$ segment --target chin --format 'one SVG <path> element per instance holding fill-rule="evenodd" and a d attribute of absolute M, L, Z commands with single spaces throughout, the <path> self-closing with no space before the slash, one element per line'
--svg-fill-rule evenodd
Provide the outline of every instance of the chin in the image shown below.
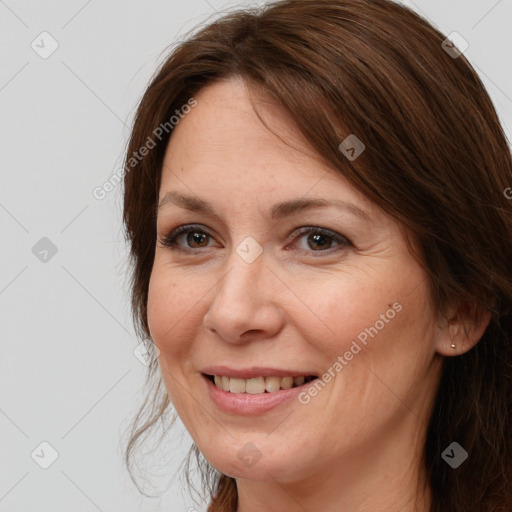
<path fill-rule="evenodd" d="M 271 445 L 267 445 L 259 450 L 254 443 L 245 442 L 239 450 L 232 444 L 224 450 L 218 450 L 218 446 L 214 451 L 207 450 L 202 452 L 209 463 L 222 473 L 233 478 L 238 478 L 261 482 L 273 482 L 277 480 L 281 482 L 299 480 L 305 476 L 299 469 L 296 458 L 288 446 L 283 454 Z"/>

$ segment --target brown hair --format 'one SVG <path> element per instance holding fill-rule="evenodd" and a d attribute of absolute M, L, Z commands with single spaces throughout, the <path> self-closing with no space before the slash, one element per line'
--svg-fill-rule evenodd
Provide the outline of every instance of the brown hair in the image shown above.
<path fill-rule="evenodd" d="M 448 305 L 457 304 L 469 323 L 482 311 L 489 311 L 492 319 L 478 344 L 462 356 L 444 358 L 442 376 L 429 425 L 423 461 L 433 496 L 431 512 L 503 512 L 512 510 L 512 203 L 502 192 L 512 185 L 512 159 L 508 143 L 492 103 L 480 79 L 463 54 L 454 59 L 442 43 L 446 38 L 416 13 L 389 0 L 290 0 L 275 2 L 262 9 L 237 11 L 212 22 L 176 46 L 153 78 L 138 107 L 125 162 L 151 137 L 155 130 L 196 93 L 216 80 L 237 76 L 262 88 L 288 110 L 313 148 L 356 187 L 389 214 L 416 234 L 420 243 L 420 259 L 429 276 L 433 300 L 440 314 L 446 315 Z M 163 158 L 171 130 L 125 175 L 124 220 L 133 263 L 132 290 L 133 313 L 139 335 L 149 338 L 146 307 L 156 239 L 156 211 Z M 163 385 L 159 396 L 145 402 L 136 418 L 125 454 L 128 467 L 137 444 L 163 416 L 170 403 Z M 236 480 L 219 473 L 204 460 L 202 472 L 211 496 L 210 512 L 237 510 Z M 455 471 L 440 456 L 454 440 L 469 453 L 469 459 Z M 339 145 L 352 132 L 367 146 L 358 160 L 350 161 L 340 152 Z M 159 364 L 154 356 L 148 375 L 156 375 Z M 191 450 L 201 460 L 196 446 Z"/>

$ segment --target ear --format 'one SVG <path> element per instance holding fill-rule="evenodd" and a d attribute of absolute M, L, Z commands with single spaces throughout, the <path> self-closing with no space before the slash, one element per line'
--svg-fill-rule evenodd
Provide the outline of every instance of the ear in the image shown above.
<path fill-rule="evenodd" d="M 440 327 L 440 334 L 436 341 L 436 351 L 440 354 L 446 356 L 452 356 L 461 355 L 472 349 L 479 341 L 483 335 L 491 319 L 491 312 L 477 308 L 474 303 L 464 302 L 455 307 L 450 309 L 448 316 L 449 320 L 444 322 L 444 327 Z M 451 347 L 454 343 L 455 348 Z"/>

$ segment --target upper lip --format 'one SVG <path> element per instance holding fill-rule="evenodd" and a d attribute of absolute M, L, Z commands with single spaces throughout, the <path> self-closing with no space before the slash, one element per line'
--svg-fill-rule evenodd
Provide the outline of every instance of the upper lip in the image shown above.
<path fill-rule="evenodd" d="M 200 371 L 204 374 L 229 377 L 234 378 L 246 379 L 260 377 L 272 377 L 270 376 L 283 377 L 291 376 L 295 377 L 304 376 L 304 377 L 311 376 L 316 376 L 316 372 L 307 372 L 290 369 L 281 369 L 265 367 L 253 367 L 244 369 L 240 368 L 236 369 L 220 365 L 218 366 L 212 366 L 204 368 Z"/>

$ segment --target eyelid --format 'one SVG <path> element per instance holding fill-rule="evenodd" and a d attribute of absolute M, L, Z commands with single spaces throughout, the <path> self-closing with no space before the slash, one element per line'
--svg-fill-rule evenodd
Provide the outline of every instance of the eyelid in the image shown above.
<path fill-rule="evenodd" d="M 303 253 L 313 257 L 318 257 L 330 255 L 335 252 L 339 252 L 341 247 L 353 247 L 352 242 L 345 236 L 337 232 L 327 228 L 323 228 L 319 226 L 304 226 L 294 231 L 292 235 L 290 235 L 292 241 L 298 240 L 302 237 L 301 235 L 312 233 L 316 233 L 327 236 L 335 241 L 337 245 L 326 250 L 315 251 L 311 250 L 297 249 Z"/>
<path fill-rule="evenodd" d="M 294 240 L 299 235 L 312 232 L 315 233 L 323 234 L 341 242 L 351 243 L 349 239 L 343 235 L 334 231 L 330 229 L 317 226 L 312 225 L 308 226 L 303 226 L 294 230 L 292 234 L 290 235 L 290 239 Z"/>
<path fill-rule="evenodd" d="M 182 247 L 175 243 L 175 240 L 180 236 L 184 234 L 188 234 L 189 232 L 194 231 L 201 232 L 212 238 L 214 238 L 212 234 L 206 229 L 202 225 L 196 224 L 184 224 L 171 229 L 162 236 L 158 237 L 157 241 L 163 246 L 176 250 L 180 250 L 184 252 L 196 252 L 203 251 L 205 248 L 186 248 Z"/>

